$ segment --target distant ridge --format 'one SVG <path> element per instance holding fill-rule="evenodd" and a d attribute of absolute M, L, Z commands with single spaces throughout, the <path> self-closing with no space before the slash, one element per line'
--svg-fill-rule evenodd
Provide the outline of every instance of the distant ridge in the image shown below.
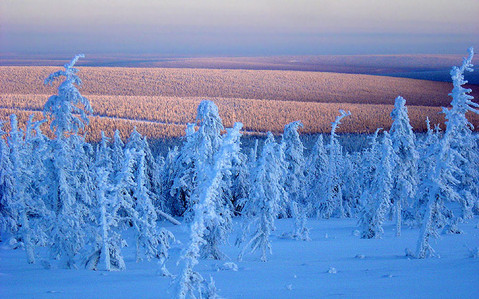
<path fill-rule="evenodd" d="M 450 82 L 449 68 L 461 61 L 462 56 L 454 54 L 383 55 L 329 55 L 307 56 L 282 56 L 260 57 L 179 57 L 152 55 L 101 55 L 89 54 L 84 60 L 80 62 L 78 66 L 107 67 L 178 68 L 232 69 L 269 70 L 281 70 L 327 72 L 347 73 L 352 74 L 365 74 Z M 57 55 L 24 55 L 0 53 L 0 66 L 58 66 L 63 64 L 65 57 Z M 470 84 L 479 84 L 479 72 L 466 74 Z"/>

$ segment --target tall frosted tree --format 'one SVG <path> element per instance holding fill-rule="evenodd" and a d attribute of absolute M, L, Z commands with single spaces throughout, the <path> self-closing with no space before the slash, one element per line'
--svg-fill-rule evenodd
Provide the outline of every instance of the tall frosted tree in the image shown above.
<path fill-rule="evenodd" d="M 218 151 L 214 153 L 213 164 L 204 163 L 202 171 L 198 174 L 200 178 L 198 187 L 193 195 L 197 201 L 190 229 L 190 236 L 189 243 L 182 255 L 183 265 L 181 276 L 178 281 L 178 298 L 184 298 L 189 297 L 193 298 L 200 297 L 214 297 L 215 293 L 208 292 L 212 290 L 212 283 L 208 284 L 199 272 L 195 271 L 194 268 L 198 263 L 203 251 L 205 247 L 210 248 L 217 246 L 219 244 L 211 244 L 211 241 L 223 239 L 222 237 L 216 238 L 212 238 L 212 233 L 217 234 L 224 234 L 225 222 L 225 218 L 218 210 L 218 205 L 221 195 L 221 187 L 225 171 L 232 168 L 231 162 L 235 156 L 239 154 L 238 140 L 241 136 L 240 131 L 242 127 L 242 123 L 236 123 L 232 129 L 228 130 L 227 136 L 222 141 Z"/>
<path fill-rule="evenodd" d="M 2 235 L 0 240 L 3 240 L 4 234 L 13 230 L 16 230 L 16 224 L 14 220 L 13 222 L 13 217 L 11 209 L 11 203 L 14 197 L 14 190 L 15 186 L 14 179 L 12 173 L 12 163 L 10 159 L 10 150 L 8 146 L 4 137 L 6 133 L 3 129 L 3 122 L 0 122 L 0 227 Z"/>
<path fill-rule="evenodd" d="M 159 183 L 155 179 L 155 172 L 157 168 L 156 162 L 146 138 L 141 135 L 136 129 L 135 126 L 125 146 L 126 149 L 140 151 L 144 153 L 145 161 L 145 187 L 149 190 L 151 199 L 153 203 L 156 207 L 160 208 L 165 204 L 159 200 L 163 198 L 158 195 L 159 189 Z M 136 157 L 140 160 L 140 155 Z M 139 161 L 137 161 L 137 165 L 139 165 Z"/>
<path fill-rule="evenodd" d="M 342 148 L 337 138 L 336 130 L 338 125 L 341 124 L 341 120 L 345 117 L 351 114 L 349 111 L 339 110 L 340 114 L 332 124 L 331 136 L 329 146 L 328 144 L 329 158 L 328 172 L 327 174 L 325 183 L 327 188 L 326 191 L 326 196 L 322 202 L 321 209 L 321 213 L 324 218 L 329 218 L 334 215 L 341 217 L 345 217 L 346 215 L 343 203 L 343 196 L 342 192 L 343 184 L 341 175 L 342 159 L 343 157 Z"/>
<path fill-rule="evenodd" d="M 143 255 L 149 260 L 156 255 L 157 244 L 156 227 L 157 215 L 150 196 L 150 193 L 146 186 L 147 178 L 146 160 L 145 153 L 146 152 L 140 151 L 136 153 L 138 157 L 136 169 L 134 173 L 134 176 L 136 180 L 133 195 L 135 202 L 134 208 L 136 212 L 131 215 L 132 222 L 135 229 L 136 249 L 136 258 L 137 262 L 142 260 Z"/>
<path fill-rule="evenodd" d="M 74 158 L 85 155 L 83 139 L 77 136 L 78 131 L 88 123 L 88 114 L 92 112 L 88 99 L 82 96 L 77 87 L 81 85 L 81 80 L 77 75 L 78 69 L 74 68 L 75 62 L 84 55 L 76 55 L 71 62 L 65 65 L 65 70 L 54 72 L 46 78 L 45 84 L 52 84 L 57 78 L 66 77 L 58 88 L 58 94 L 50 97 L 44 106 L 44 115 L 51 118 L 51 127 L 57 138 L 50 143 L 51 156 L 47 162 L 49 176 L 45 182 L 49 189 L 48 197 L 50 201 L 48 204 L 55 216 L 52 222 L 50 254 L 52 258 L 61 259 L 62 266 L 69 268 L 75 267 L 75 257 L 84 245 L 85 234 L 84 229 L 85 221 L 84 216 L 89 213 L 87 206 L 89 199 L 79 186 L 82 179 L 79 174 L 85 173 L 85 166 Z"/>
<path fill-rule="evenodd" d="M 159 169 L 158 174 L 158 180 L 160 187 L 160 196 L 162 196 L 166 204 L 166 212 L 167 212 L 173 215 L 179 215 L 183 205 L 179 205 L 177 201 L 172 197 L 170 193 L 173 183 L 175 176 L 175 169 L 176 163 L 179 153 L 178 147 L 176 145 L 174 148 L 169 150 L 166 156 L 162 165 Z"/>
<path fill-rule="evenodd" d="M 121 254 L 121 249 L 126 243 L 121 236 L 119 229 L 119 222 L 120 216 L 118 212 L 121 204 L 115 196 L 114 187 L 112 183 L 113 169 L 113 162 L 111 158 L 111 150 L 108 145 L 108 139 L 102 131 L 102 138 L 96 153 L 94 169 L 95 197 L 92 206 L 92 213 L 95 218 L 92 236 L 90 238 L 93 245 L 93 252 L 87 259 L 86 264 L 86 268 L 94 270 L 102 270 L 106 271 L 121 270 L 126 268 L 125 263 Z"/>
<path fill-rule="evenodd" d="M 114 172 L 118 172 L 121 168 L 122 162 L 123 164 L 124 154 L 124 144 L 121 138 L 120 133 L 117 129 L 114 134 L 113 141 L 111 145 L 112 149 L 111 159 L 112 159 L 113 168 Z"/>
<path fill-rule="evenodd" d="M 249 169 L 248 160 L 246 155 L 240 152 L 237 160 L 233 161 L 233 167 L 231 173 L 231 202 L 233 206 L 234 211 L 237 213 L 241 211 L 245 201 L 248 199 L 250 187 L 249 176 Z M 229 200 L 226 197 L 225 200 Z"/>
<path fill-rule="evenodd" d="M 465 71 L 473 72 L 472 59 L 474 55 L 473 48 L 468 48 L 469 58 L 464 58 L 462 66 L 458 67 L 454 66 L 450 73 L 453 84 L 453 91 L 449 94 L 452 98 L 450 109 L 443 108 L 446 118 L 446 133 L 451 135 L 450 147 L 458 152 L 459 156 L 454 159 L 454 163 L 461 171 L 457 172 L 456 176 L 459 181 L 456 189 L 460 197 L 461 215 L 457 216 L 465 220 L 473 217 L 472 209 L 479 199 L 479 168 L 479 149 L 477 141 L 477 137 L 472 135 L 474 127 L 465 116 L 467 112 L 479 114 L 479 104 L 473 102 L 474 97 L 469 94 L 472 90 L 462 87 L 468 83 L 464 78 Z"/>
<path fill-rule="evenodd" d="M 65 79 L 58 88 L 58 94 L 50 97 L 44 106 L 43 111 L 45 115 L 52 118 L 51 127 L 59 140 L 63 137 L 65 133 L 70 132 L 75 134 L 89 122 L 87 115 L 93 112 L 89 100 L 81 95 L 77 87 L 82 85 L 82 80 L 76 75 L 79 70 L 74 67 L 79 58 L 83 58 L 84 54 L 78 54 L 72 59 L 70 63 L 64 65 L 65 70 L 61 70 L 51 74 L 46 78 L 44 83 L 51 85 L 57 78 L 65 77 Z M 79 113 L 80 118 L 77 117 Z"/>
<path fill-rule="evenodd" d="M 427 117 L 426 121 L 427 131 L 423 141 L 418 143 L 418 150 L 420 159 L 418 161 L 418 186 L 414 201 L 407 216 L 411 226 L 416 226 L 420 225 L 424 216 L 426 206 L 428 190 L 427 189 L 429 184 L 427 182 L 428 178 L 434 169 L 436 164 L 437 156 L 439 155 L 440 147 L 439 145 L 441 136 L 437 130 L 435 131 L 431 126 L 429 119 Z"/>
<path fill-rule="evenodd" d="M 394 108 L 391 114 L 393 121 L 390 132 L 394 154 L 393 164 L 394 164 L 392 198 L 394 199 L 396 219 L 396 235 L 401 236 L 401 226 L 403 205 L 407 207 L 415 194 L 418 182 L 418 174 L 417 165 L 419 157 L 415 144 L 415 137 L 410 124 L 407 109 L 405 106 L 406 100 L 400 96 L 396 98 Z"/>
<path fill-rule="evenodd" d="M 343 190 L 343 197 L 345 204 L 344 206 L 346 215 L 351 216 L 357 213 L 360 207 L 361 187 L 362 187 L 361 182 L 363 175 L 361 171 L 361 152 L 348 153 L 346 152 L 343 156 L 342 175 L 344 187 Z"/>
<path fill-rule="evenodd" d="M 301 240 L 309 240 L 309 234 L 308 229 L 306 226 L 306 212 L 308 209 L 306 199 L 306 178 L 304 169 L 305 169 L 304 147 L 299 136 L 298 129 L 302 127 L 302 123 L 299 121 L 295 121 L 285 126 L 284 133 L 282 137 L 281 146 L 284 153 L 285 169 L 284 179 L 285 189 L 288 194 L 289 204 L 289 208 L 291 215 L 294 219 L 295 226 L 292 236 L 293 238 Z"/>
<path fill-rule="evenodd" d="M 35 262 L 35 255 L 34 250 L 35 246 L 34 233 L 31 222 L 30 214 L 36 214 L 41 217 L 46 217 L 47 213 L 41 198 L 35 197 L 30 187 L 31 182 L 35 180 L 33 176 L 33 170 L 29 165 L 28 160 L 32 153 L 27 151 L 24 139 L 25 135 L 23 131 L 19 130 L 16 115 L 12 114 L 10 118 L 11 120 L 11 129 L 8 141 L 10 152 L 11 170 L 10 174 L 14 183 L 12 193 L 10 200 L 5 202 L 10 213 L 11 228 L 17 240 L 22 242 L 27 258 L 27 262 L 31 264 Z"/>
<path fill-rule="evenodd" d="M 425 197 L 425 209 L 424 216 L 415 254 L 416 258 L 425 258 L 436 254 L 429 242 L 430 237 L 434 237 L 438 235 L 438 229 L 444 227 L 450 219 L 445 218 L 445 202 L 457 202 L 462 203 L 463 214 L 468 207 L 467 199 L 461 191 L 457 191 L 456 186 L 460 186 L 463 182 L 465 172 L 460 170 L 457 161 L 468 162 L 466 154 L 460 150 L 470 151 L 470 149 L 461 149 L 458 145 L 459 142 L 467 142 L 470 136 L 471 126 L 465 115 L 467 111 L 478 113 L 478 104 L 472 102 L 472 98 L 468 93 L 472 90 L 463 88 L 465 83 L 464 76 L 464 71 L 472 71 L 473 48 L 470 48 L 468 58 L 464 58 L 461 67 L 452 67 L 451 74 L 454 86 L 451 96 L 453 97 L 450 109 L 443 108 L 446 118 L 446 129 L 443 137 L 437 145 L 438 147 L 435 166 L 422 183 L 421 189 L 427 190 L 424 195 Z M 470 165 L 463 164 L 466 168 Z"/>
<path fill-rule="evenodd" d="M 248 249 L 252 253 L 257 250 L 261 250 L 261 261 L 267 261 L 267 253 L 272 254 L 270 236 L 275 229 L 274 222 L 278 215 L 281 208 L 281 204 L 287 196 L 287 194 L 282 183 L 283 169 L 279 166 L 282 162 L 278 154 L 281 150 L 280 146 L 275 142 L 272 133 L 268 132 L 267 138 L 263 147 L 262 153 L 256 163 L 256 167 L 252 170 L 251 177 L 251 189 L 249 199 L 245 204 L 243 211 L 245 218 L 244 232 L 251 231 L 251 236 L 248 242 L 244 245 L 239 257 L 240 261 Z"/>
<path fill-rule="evenodd" d="M 308 164 L 307 174 L 308 194 L 310 199 L 311 213 L 315 216 L 319 218 L 321 215 L 321 203 L 323 198 L 326 198 L 327 194 L 327 189 L 324 181 L 327 176 L 328 168 L 329 164 L 327 152 L 324 143 L 322 134 L 320 134 L 317 139 L 310 155 Z"/>
<path fill-rule="evenodd" d="M 212 101 L 204 100 L 198 106 L 196 119 L 198 127 L 197 131 L 193 133 L 192 126 L 188 127 L 187 137 L 176 162 L 174 182 L 170 194 L 177 200 L 178 214 L 186 216 L 187 219 L 191 219 L 193 210 L 195 203 L 191 198 L 193 191 L 198 187 L 198 173 L 204 165 L 212 165 L 214 155 L 218 150 L 221 143 L 221 130 L 223 130 L 222 122 L 218 112 L 218 108 Z"/>
<path fill-rule="evenodd" d="M 384 231 L 383 226 L 388 212 L 391 205 L 392 173 L 392 158 L 394 154 L 393 152 L 392 143 L 388 132 L 384 132 L 384 137 L 378 153 L 380 155 L 378 167 L 374 171 L 372 184 L 369 189 L 362 193 L 362 200 L 365 204 L 362 209 L 359 221 L 359 224 L 361 228 L 361 238 L 365 238 L 369 239 L 374 238 L 380 238 Z"/>
<path fill-rule="evenodd" d="M 34 115 L 31 115 L 26 125 L 25 140 L 25 148 L 27 155 L 26 162 L 32 172 L 33 179 L 29 183 L 29 187 L 30 192 L 34 198 L 42 200 L 44 204 L 47 200 L 46 196 L 48 192 L 48 187 L 44 183 L 47 177 L 47 170 L 45 166 L 45 161 L 49 156 L 49 152 L 48 148 L 49 144 L 49 139 L 43 133 L 40 127 L 46 120 L 34 121 Z"/>

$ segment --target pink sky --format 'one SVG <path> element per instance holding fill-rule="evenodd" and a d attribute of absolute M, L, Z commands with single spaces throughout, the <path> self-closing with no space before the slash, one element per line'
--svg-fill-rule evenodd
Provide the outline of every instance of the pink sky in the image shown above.
<path fill-rule="evenodd" d="M 79 1 L 57 0 L 1 0 L 0 5 L 0 52 L 39 53 L 69 53 L 73 51 L 81 51 L 99 53 L 145 53 L 198 55 L 354 54 L 449 53 L 463 53 L 468 46 L 479 46 L 479 0 L 394 0 L 298 0 L 294 1 L 288 0 L 201 0 L 83 0 Z"/>

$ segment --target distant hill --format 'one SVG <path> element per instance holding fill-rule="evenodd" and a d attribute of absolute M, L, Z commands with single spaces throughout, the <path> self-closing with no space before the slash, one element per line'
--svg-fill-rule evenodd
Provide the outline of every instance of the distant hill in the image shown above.
<path fill-rule="evenodd" d="M 432 123 L 443 123 L 444 119 L 440 112 L 442 106 L 449 106 L 450 100 L 448 94 L 453 87 L 450 83 L 381 76 L 301 71 L 219 69 L 155 68 L 88 67 L 80 67 L 79 75 L 84 83 L 80 91 L 91 100 L 95 113 L 87 135 L 93 140 L 100 136 L 100 130 L 104 130 L 109 134 L 119 128 L 125 138 L 135 125 L 142 134 L 152 138 L 183 135 L 187 123 L 195 121 L 196 108 L 201 100 L 206 98 L 216 101 L 225 125 L 230 126 L 236 121 L 243 122 L 247 131 L 251 133 L 271 131 L 281 133 L 285 124 L 299 119 L 304 123 L 303 133 L 329 132 L 331 123 L 340 109 L 351 110 L 352 116 L 345 118 L 338 132 L 371 133 L 379 127 L 387 129 L 391 126 L 390 114 L 395 98 L 400 95 L 406 98 L 412 125 L 417 132 L 425 130 L 425 120 L 428 116 Z M 56 93 L 56 86 L 43 86 L 43 80 L 50 73 L 56 71 L 59 67 L 25 67 L 2 66 L 0 70 L 0 119 L 7 120 L 7 116 L 13 112 L 20 114 L 21 121 L 25 121 L 31 112 L 41 117 L 41 110 L 48 96 Z M 471 85 L 474 97 L 479 98 L 479 86 Z M 470 116 L 471 122 L 479 128 L 479 116 Z"/>
<path fill-rule="evenodd" d="M 462 55 L 429 54 L 407 55 L 329 55 L 307 56 L 282 56 L 260 57 L 177 57 L 153 55 L 96 55 L 87 53 L 87 57 L 77 64 L 83 66 L 106 67 L 177 68 L 237 69 L 264 70 L 287 70 L 360 74 L 381 75 L 438 81 L 450 82 L 449 72 L 452 66 L 458 64 L 462 61 Z M 19 55 L 0 53 L 0 66 L 51 66 L 62 65 L 69 57 L 45 55 Z M 479 72 L 466 74 L 470 84 L 479 84 Z"/>

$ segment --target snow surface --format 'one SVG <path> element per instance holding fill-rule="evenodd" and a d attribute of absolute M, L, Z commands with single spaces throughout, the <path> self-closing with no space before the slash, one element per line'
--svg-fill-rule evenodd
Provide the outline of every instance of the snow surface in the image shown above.
<path fill-rule="evenodd" d="M 479 216 L 460 226 L 464 231 L 463 235 L 443 235 L 431 243 L 441 258 L 415 259 L 405 257 L 405 247 L 414 250 L 418 235 L 418 229 L 403 228 L 401 237 L 395 237 L 394 224 L 391 220 L 384 227 L 385 233 L 382 239 L 360 239 L 355 219 L 308 220 L 311 241 L 307 242 L 280 238 L 282 233 L 290 231 L 293 227 L 293 219 L 280 219 L 275 222 L 277 228 L 271 236 L 273 253 L 265 263 L 260 261 L 258 253 L 244 256 L 242 263 L 235 260 L 241 249 L 232 245 L 222 246 L 222 250 L 232 259 L 223 261 L 203 260 L 195 267 L 207 281 L 212 275 L 221 296 L 227 298 L 420 298 L 479 298 L 479 259 L 470 257 L 473 250 L 479 247 Z M 126 237 L 131 247 L 122 249 L 127 269 L 119 272 L 93 271 L 85 270 L 43 269 L 40 258 L 35 265 L 26 264 L 24 250 L 12 250 L 5 243 L 0 243 L 0 298 L 176 298 L 175 284 L 170 279 L 157 274 L 158 268 L 156 261 L 135 263 L 135 250 L 132 229 Z M 172 274 L 178 274 L 180 270 L 176 263 L 187 240 L 189 230 L 187 225 L 175 226 L 166 221 L 159 225 L 172 231 L 183 244 L 175 244 L 170 251 L 171 257 L 166 265 Z M 230 235 L 230 244 L 234 244 L 238 230 Z M 240 223 L 235 219 L 234 227 L 240 229 Z"/>

